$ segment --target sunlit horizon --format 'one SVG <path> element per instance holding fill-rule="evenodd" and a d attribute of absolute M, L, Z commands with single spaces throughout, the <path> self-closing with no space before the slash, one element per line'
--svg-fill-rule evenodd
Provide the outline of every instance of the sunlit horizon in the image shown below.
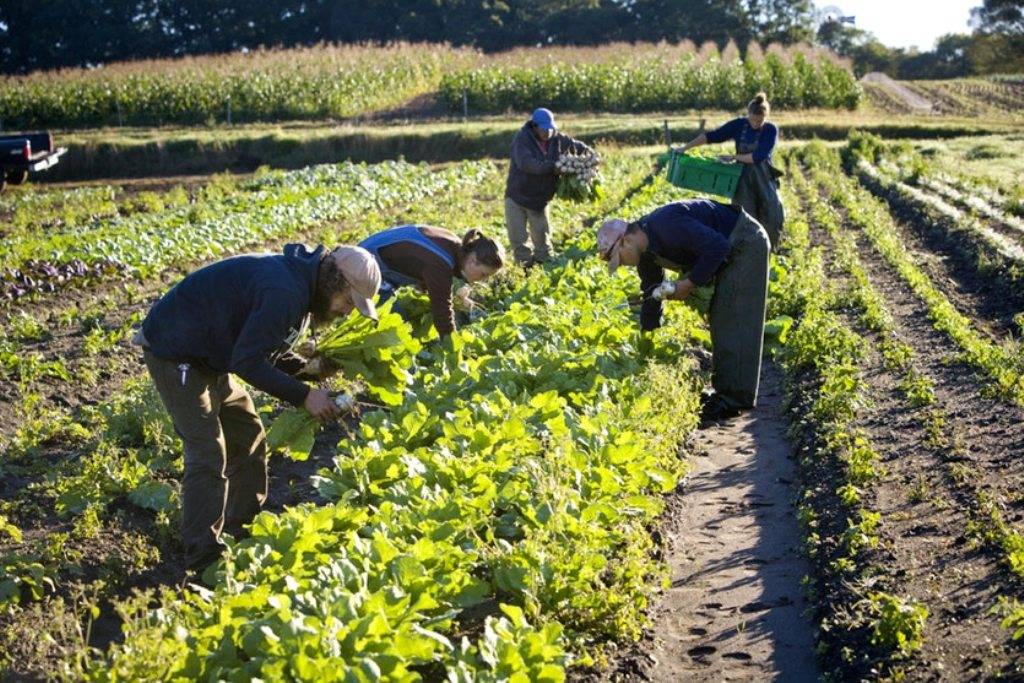
<path fill-rule="evenodd" d="M 885 45 L 904 48 L 915 47 L 922 51 L 932 50 L 937 39 L 945 34 L 970 32 L 970 9 L 981 5 L 981 0 L 945 0 L 940 3 L 929 0 L 908 0 L 897 2 L 890 0 L 840 0 L 836 3 L 825 0 L 814 0 L 819 10 L 832 5 L 839 7 L 845 15 L 855 16 L 857 27 L 871 32 Z"/>

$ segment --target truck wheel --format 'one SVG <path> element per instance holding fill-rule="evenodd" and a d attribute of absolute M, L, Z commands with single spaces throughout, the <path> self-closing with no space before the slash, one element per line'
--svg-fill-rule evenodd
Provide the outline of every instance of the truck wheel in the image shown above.
<path fill-rule="evenodd" d="M 28 170 L 18 170 L 16 171 L 9 171 L 6 176 L 6 181 L 15 186 L 23 184 L 28 178 Z"/>

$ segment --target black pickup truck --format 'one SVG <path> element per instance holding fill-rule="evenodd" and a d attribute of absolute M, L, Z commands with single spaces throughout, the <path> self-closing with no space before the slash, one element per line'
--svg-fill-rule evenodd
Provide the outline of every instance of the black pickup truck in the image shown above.
<path fill-rule="evenodd" d="M 47 132 L 0 135 L 0 191 L 2 191 L 7 183 L 18 185 L 26 181 L 29 173 L 44 170 L 56 164 L 62 155 L 67 152 L 66 148 L 55 148 L 52 135 Z"/>

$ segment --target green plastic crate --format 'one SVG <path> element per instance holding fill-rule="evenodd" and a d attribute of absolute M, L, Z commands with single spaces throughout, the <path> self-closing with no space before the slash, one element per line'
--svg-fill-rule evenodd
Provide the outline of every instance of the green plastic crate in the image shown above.
<path fill-rule="evenodd" d="M 667 165 L 667 180 L 676 186 L 731 199 L 735 194 L 743 168 L 740 163 L 724 163 L 711 159 L 675 153 L 670 153 Z"/>

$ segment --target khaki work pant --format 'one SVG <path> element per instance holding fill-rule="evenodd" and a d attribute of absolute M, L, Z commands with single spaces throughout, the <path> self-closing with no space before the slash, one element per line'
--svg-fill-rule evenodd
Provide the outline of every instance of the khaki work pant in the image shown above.
<path fill-rule="evenodd" d="M 542 262 L 549 259 L 552 251 L 550 237 L 550 230 L 546 206 L 542 211 L 537 211 L 523 207 L 510 198 L 505 198 L 505 213 L 508 238 L 513 250 L 513 257 L 518 264 L 525 265 L 531 261 Z M 532 249 L 527 243 L 528 236 L 527 227 L 529 225 L 529 238 L 532 243 Z"/>
<path fill-rule="evenodd" d="M 186 370 L 178 363 L 157 358 L 147 350 L 144 359 L 155 386 L 184 445 L 184 471 L 182 483 L 182 508 L 181 531 L 187 563 L 190 567 L 208 559 L 220 550 L 222 530 L 237 536 L 260 510 L 267 497 L 267 459 L 265 435 L 261 420 L 248 393 L 228 374 L 212 374 L 189 366 Z"/>
<path fill-rule="evenodd" d="M 743 409 L 754 407 L 758 391 L 761 363 L 768 280 L 769 239 L 764 229 L 744 211 L 730 236 L 730 251 L 725 265 L 717 276 L 709 313 L 713 355 L 712 368 L 712 384 L 720 398 L 731 407 Z"/>

